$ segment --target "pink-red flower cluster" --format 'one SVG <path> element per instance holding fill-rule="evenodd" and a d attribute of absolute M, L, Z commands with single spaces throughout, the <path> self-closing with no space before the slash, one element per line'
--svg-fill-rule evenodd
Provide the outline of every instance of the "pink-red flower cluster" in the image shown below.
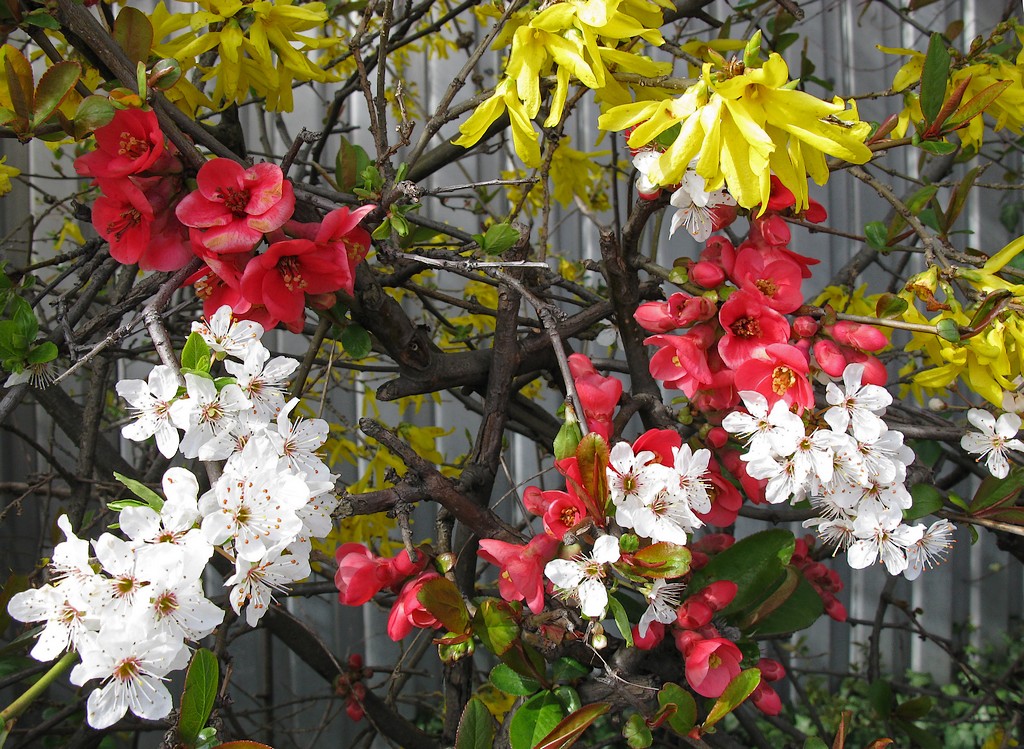
<path fill-rule="evenodd" d="M 319 224 L 291 221 L 295 205 L 294 190 L 278 165 L 262 163 L 246 168 L 231 159 L 215 158 L 202 165 L 196 177 L 197 190 L 188 193 L 180 160 L 166 143 L 154 111 L 128 108 L 116 112 L 113 121 L 95 132 L 97 149 L 75 160 L 77 173 L 92 178 L 102 191 L 93 208 L 93 223 L 98 233 L 109 242 L 111 256 L 125 264 L 138 264 L 143 270 L 177 270 L 196 255 L 206 266 L 191 279 L 208 315 L 226 303 L 237 317 L 255 320 L 268 329 L 282 323 L 294 331 L 302 328 L 306 304 L 322 308 L 334 306 L 336 292 L 353 293 L 356 266 L 367 256 L 371 235 L 358 224 L 372 206 L 331 211 Z M 269 244 L 265 252 L 257 254 L 262 242 Z"/>
<path fill-rule="evenodd" d="M 642 303 L 634 315 L 638 323 L 653 334 L 645 342 L 658 348 L 650 359 L 650 372 L 667 387 L 681 390 L 701 411 L 732 411 L 739 402 L 738 390 L 752 390 L 762 393 L 771 405 L 781 399 L 799 412 L 814 406 L 812 376 L 817 369 L 831 376 L 840 376 L 848 363 L 865 363 L 865 383 L 885 384 L 885 368 L 874 354 L 887 345 L 887 338 L 873 326 L 843 321 L 823 327 L 806 315 L 791 321 L 788 316 L 800 311 L 803 301 L 802 281 L 810 276 L 810 267 L 819 261 L 789 250 L 790 232 L 784 216 L 792 213 L 793 194 L 773 177 L 771 200 L 761 216 L 751 215 L 748 237 L 737 247 L 724 236 L 710 236 L 697 262 L 689 264 L 690 280 L 722 301 L 718 306 L 706 298 L 674 293 L 667 301 Z M 823 208 L 813 201 L 801 218 L 818 223 L 827 217 Z"/>
<path fill-rule="evenodd" d="M 172 271 L 187 264 L 192 255 L 186 230 L 175 218 L 174 207 L 182 192 L 182 163 L 166 143 L 154 112 L 134 109 L 117 110 L 111 123 L 96 130 L 97 149 L 75 159 L 74 166 L 79 175 L 93 178 L 101 193 L 92 207 L 92 220 L 98 234 L 109 243 L 111 256 L 123 264 L 137 264 L 144 270 Z"/>

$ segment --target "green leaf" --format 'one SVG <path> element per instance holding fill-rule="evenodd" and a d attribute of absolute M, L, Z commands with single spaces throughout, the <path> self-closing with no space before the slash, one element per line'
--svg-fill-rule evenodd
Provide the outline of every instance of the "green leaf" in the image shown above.
<path fill-rule="evenodd" d="M 151 68 L 148 79 L 149 85 L 157 90 L 165 91 L 171 88 L 180 80 L 182 73 L 181 65 L 176 59 L 170 58 L 162 58 L 156 63 Z"/>
<path fill-rule="evenodd" d="M 12 320 L 18 331 L 26 340 L 26 344 L 33 342 L 37 335 L 38 331 L 38 321 L 34 312 L 28 302 L 19 297 L 14 297 L 13 301 L 14 307 Z"/>
<path fill-rule="evenodd" d="M 371 237 L 376 240 L 381 241 L 389 239 L 391 234 L 391 219 L 389 217 L 384 219 L 380 225 L 373 230 Z M 359 194 L 358 189 L 355 194 Z"/>
<path fill-rule="evenodd" d="M 865 225 L 865 237 L 870 247 L 877 250 L 883 250 L 888 244 L 888 230 L 885 224 L 881 221 L 872 221 Z"/>
<path fill-rule="evenodd" d="M 800 576 L 795 589 L 779 607 L 759 621 L 748 634 L 760 638 L 764 638 L 793 633 L 810 627 L 824 613 L 824 606 L 820 596 L 802 575 Z"/>
<path fill-rule="evenodd" d="M 477 611 L 473 618 L 473 630 L 486 648 L 499 657 L 506 653 L 519 638 L 519 626 L 510 606 L 502 600 L 493 598 L 484 598 L 478 605 Z"/>
<path fill-rule="evenodd" d="M 29 364 L 42 364 L 52 361 L 57 358 L 58 354 L 57 346 L 52 341 L 45 341 L 30 350 L 26 359 Z"/>
<path fill-rule="evenodd" d="M 489 677 L 492 684 L 500 690 L 508 694 L 516 696 L 526 696 L 534 694 L 541 688 L 540 681 L 521 675 L 503 662 L 494 667 Z"/>
<path fill-rule="evenodd" d="M 497 727 L 494 718 L 483 702 L 477 697 L 472 697 L 468 702 L 463 712 L 456 734 L 455 749 L 492 749 Z"/>
<path fill-rule="evenodd" d="M 958 325 L 953 319 L 945 318 L 936 322 L 936 334 L 943 339 L 955 343 L 959 343 L 961 339 Z"/>
<path fill-rule="evenodd" d="M 552 729 L 550 733 L 540 741 L 534 749 L 567 749 L 575 744 L 592 723 L 607 712 L 612 707 L 605 702 L 596 702 L 591 705 L 586 705 L 566 716 Z"/>
<path fill-rule="evenodd" d="M 670 682 L 665 684 L 658 694 L 658 701 L 661 708 L 659 715 L 670 710 L 667 720 L 670 729 L 680 735 L 685 736 L 691 731 L 695 724 L 697 715 L 697 709 L 695 701 L 691 693 L 677 684 Z"/>
<path fill-rule="evenodd" d="M 573 682 L 590 674 L 591 668 L 574 659 L 567 657 L 561 657 L 552 665 L 552 680 L 558 682 Z"/>
<path fill-rule="evenodd" d="M 869 685 L 868 692 L 868 699 L 869 703 L 880 719 L 886 719 L 890 717 L 892 713 L 892 689 L 890 684 L 886 681 L 882 679 L 877 679 Z"/>
<path fill-rule="evenodd" d="M 650 578 L 674 578 L 681 577 L 689 572 L 692 555 L 688 548 L 668 542 L 659 542 L 646 547 L 633 554 L 631 566 L 633 571 L 643 577 Z"/>
<path fill-rule="evenodd" d="M 477 234 L 473 235 L 474 240 L 479 244 L 482 251 L 488 254 L 498 255 L 513 247 L 520 237 L 519 232 L 508 223 L 491 224 L 484 234 Z"/>
<path fill-rule="evenodd" d="M 964 126 L 990 106 L 1000 95 L 1014 83 L 1009 80 L 1000 80 L 988 86 L 966 102 L 962 104 L 946 124 L 946 129 L 953 130 Z"/>
<path fill-rule="evenodd" d="M 1000 222 L 1007 231 L 1016 235 L 1018 226 L 1024 206 L 1024 202 L 1018 201 L 1011 201 L 1003 204 L 1000 210 Z"/>
<path fill-rule="evenodd" d="M 791 565 L 785 565 L 784 570 L 784 576 L 777 587 L 763 600 L 750 610 L 743 612 L 742 616 L 736 620 L 736 624 L 742 632 L 746 632 L 756 628 L 757 624 L 768 617 L 778 609 L 793 595 L 802 576 L 799 570 Z"/>
<path fill-rule="evenodd" d="M 192 332 L 187 339 L 183 348 L 181 358 L 181 368 L 209 373 L 211 369 L 211 349 L 199 332 Z"/>
<path fill-rule="evenodd" d="M 828 745 L 821 738 L 814 736 L 810 736 L 805 741 L 803 745 L 803 749 L 829 749 Z"/>
<path fill-rule="evenodd" d="M 714 557 L 707 565 L 692 576 L 688 589 L 692 591 L 699 591 L 711 583 L 720 580 L 732 580 L 738 587 L 736 598 L 721 614 L 725 615 L 745 610 L 765 599 L 782 581 L 784 574 L 784 565 L 788 563 L 795 549 L 795 539 L 791 532 L 780 529 L 770 529 L 748 536 Z"/>
<path fill-rule="evenodd" d="M 582 438 L 577 448 L 576 457 L 583 485 L 580 497 L 588 507 L 589 514 L 597 519 L 605 517 L 605 506 L 608 497 L 607 484 L 607 468 L 609 460 L 609 448 L 607 442 L 597 433 L 591 432 Z"/>
<path fill-rule="evenodd" d="M 193 656 L 186 674 L 184 690 L 182 694 L 180 713 L 178 721 L 178 735 L 185 744 L 195 744 L 211 713 L 217 694 L 219 679 L 219 672 L 217 658 L 212 652 L 201 647 Z"/>
<path fill-rule="evenodd" d="M 54 64 L 46 70 L 40 80 L 35 92 L 33 128 L 37 127 L 46 121 L 56 108 L 60 106 L 78 81 L 81 73 L 81 67 L 79 63 L 71 61 L 63 61 Z"/>
<path fill-rule="evenodd" d="M 633 713 L 626 722 L 622 732 L 628 746 L 632 749 L 645 749 L 653 744 L 653 736 L 651 731 L 643 717 L 638 713 Z"/>
<path fill-rule="evenodd" d="M 925 185 L 908 198 L 905 202 L 906 206 L 912 213 L 916 215 L 920 213 L 938 190 L 938 186 L 934 185 Z"/>
<path fill-rule="evenodd" d="M 4 66 L 8 87 L 8 94 L 11 100 L 13 110 L 27 128 L 32 119 L 34 107 L 34 76 L 29 62 L 19 50 L 9 44 L 5 44 L 2 49 L 4 54 Z"/>
<path fill-rule="evenodd" d="M 519 640 L 513 643 L 511 647 L 501 655 L 501 661 L 522 675 L 537 681 L 546 689 L 551 686 L 546 674 L 546 662 L 541 654 L 533 647 Z"/>
<path fill-rule="evenodd" d="M 104 96 L 92 95 L 83 99 L 78 108 L 74 118 L 75 130 L 75 137 L 81 138 L 112 121 L 115 110 L 109 99 Z"/>
<path fill-rule="evenodd" d="M 563 709 L 557 697 L 551 691 L 544 691 L 526 701 L 512 716 L 509 726 L 509 736 L 512 749 L 535 749 L 538 743 L 546 739 L 559 724 L 563 717 Z"/>
<path fill-rule="evenodd" d="M 114 471 L 114 477 L 134 494 L 145 502 L 149 506 L 157 512 L 160 512 L 165 501 L 151 489 L 144 484 Z"/>
<path fill-rule="evenodd" d="M 924 140 L 914 144 L 919 148 L 934 155 L 947 155 L 957 150 L 959 146 L 953 142 L 944 141 Z"/>
<path fill-rule="evenodd" d="M 933 514 L 942 508 L 944 504 L 943 494 L 933 485 L 927 484 L 916 484 L 910 488 L 912 499 L 912 506 L 904 512 L 904 520 L 911 521 Z"/>
<path fill-rule="evenodd" d="M 341 137 L 338 151 L 335 161 L 335 174 L 336 184 L 341 192 L 351 192 L 357 185 L 361 184 L 360 176 L 371 163 L 368 155 L 362 147 L 353 144 L 345 138 Z"/>
<path fill-rule="evenodd" d="M 901 720 L 896 720 L 895 725 L 909 736 L 915 746 L 924 749 L 945 749 L 946 745 L 938 736 L 931 732 L 909 722 Z"/>
<path fill-rule="evenodd" d="M 898 319 L 907 310 L 909 306 L 907 301 L 901 297 L 890 292 L 881 294 L 876 304 L 876 316 L 881 319 Z"/>
<path fill-rule="evenodd" d="M 934 703 L 931 697 L 926 695 L 920 695 L 899 704 L 893 713 L 895 717 L 905 720 L 917 720 L 922 718 L 930 712 Z"/>
<path fill-rule="evenodd" d="M 702 725 L 704 731 L 712 727 L 744 702 L 759 684 L 761 680 L 760 670 L 754 667 L 743 671 L 734 678 L 716 701 Z"/>
<path fill-rule="evenodd" d="M 347 355 L 356 360 L 362 359 L 368 356 L 372 353 L 372 340 L 368 331 L 361 325 L 353 322 L 347 325 L 341 334 L 340 339 L 343 348 Z"/>
<path fill-rule="evenodd" d="M 979 514 L 991 508 L 1006 504 L 1012 504 L 1017 498 L 1024 486 L 1024 470 L 1014 466 L 1006 478 L 997 478 L 992 475 L 986 476 L 979 486 L 971 501 L 970 514 Z"/>
<path fill-rule="evenodd" d="M 31 12 L 24 16 L 22 20 L 24 24 L 54 30 L 60 30 L 60 22 L 52 15 L 44 9 L 39 9 Z"/>
<path fill-rule="evenodd" d="M 417 594 L 417 598 L 422 605 L 452 633 L 462 633 L 466 631 L 469 621 L 469 616 L 464 602 L 457 588 L 453 582 L 444 577 L 437 577 L 424 582 Z"/>
<path fill-rule="evenodd" d="M 113 28 L 113 38 L 123 50 L 133 66 L 139 62 L 147 62 L 153 42 L 154 34 L 153 26 L 146 14 L 140 10 L 126 5 L 118 14 L 115 20 Z"/>
<path fill-rule="evenodd" d="M 613 595 L 609 595 L 608 600 L 609 608 L 612 614 L 620 635 L 625 642 L 626 647 L 632 648 L 634 645 L 629 619 L 620 601 Z"/>
<path fill-rule="evenodd" d="M 572 713 L 581 708 L 582 704 L 579 694 L 575 688 L 565 685 L 553 687 L 554 693 L 561 703 L 564 709 L 568 713 Z"/>
<path fill-rule="evenodd" d="M 930 39 L 922 71 L 920 101 L 922 112 L 927 123 L 932 123 L 941 109 L 944 98 L 949 76 L 950 62 L 950 55 L 945 42 L 940 34 L 933 33 Z"/>
<path fill-rule="evenodd" d="M 247 740 L 240 740 L 219 744 L 217 749 L 274 749 L 268 745 L 253 741 Z"/>

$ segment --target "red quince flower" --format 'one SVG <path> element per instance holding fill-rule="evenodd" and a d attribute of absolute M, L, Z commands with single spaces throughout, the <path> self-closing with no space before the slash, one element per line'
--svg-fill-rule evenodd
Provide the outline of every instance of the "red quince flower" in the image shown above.
<path fill-rule="evenodd" d="M 597 372 L 589 358 L 582 354 L 573 354 L 569 357 L 569 365 L 587 422 L 588 429 L 600 435 L 606 440 L 610 440 L 613 427 L 612 416 L 622 394 L 623 387 L 621 381 L 616 378 L 604 376 Z"/>
<path fill-rule="evenodd" d="M 533 613 L 538 614 L 544 609 L 544 566 L 556 556 L 560 543 L 557 539 L 546 534 L 536 535 L 527 545 L 517 545 L 493 539 L 484 539 L 479 542 L 478 556 L 502 570 L 498 580 L 499 593 L 507 602 L 523 600 Z"/>
<path fill-rule="evenodd" d="M 265 253 L 254 258 L 247 264 L 241 280 L 242 292 L 252 304 L 265 306 L 272 317 L 287 324 L 302 320 L 306 301 L 306 294 L 316 295 L 337 290 L 351 285 L 352 279 L 347 258 L 328 246 L 324 246 L 307 239 L 292 239 L 272 243 Z"/>
<path fill-rule="evenodd" d="M 385 580 L 376 574 L 378 559 L 366 546 L 356 543 L 348 543 L 340 545 L 335 553 L 338 566 L 335 576 L 335 584 L 339 591 L 339 602 L 344 605 L 357 606 L 365 604 L 385 587 Z"/>
<path fill-rule="evenodd" d="M 735 644 L 722 638 L 712 638 L 693 643 L 685 657 L 685 674 L 687 682 L 693 690 L 704 697 L 715 698 L 719 697 L 728 685 L 741 672 L 742 653 Z"/>
<path fill-rule="evenodd" d="M 718 352 L 727 367 L 736 369 L 753 358 L 764 358 L 764 351 L 773 344 L 783 344 L 789 339 L 790 326 L 786 318 L 770 307 L 766 296 L 758 291 L 740 290 L 731 295 L 722 306 L 719 313 L 719 320 L 726 333 L 718 342 Z"/>
<path fill-rule="evenodd" d="M 657 335 L 646 338 L 643 343 L 658 346 L 659 350 L 652 355 L 649 364 L 650 373 L 656 379 L 663 381 L 666 388 L 681 390 L 690 398 L 697 390 L 711 383 L 712 374 L 708 364 L 706 348 L 703 335 L 694 335 L 692 330 L 685 335 Z"/>
<path fill-rule="evenodd" d="M 293 213 L 295 202 L 294 193 L 290 182 L 286 180 L 280 167 L 267 163 L 257 164 L 247 169 L 230 159 L 216 158 L 203 165 L 197 175 L 197 190 L 184 198 L 177 206 L 176 213 L 182 223 L 197 230 L 193 238 L 210 251 L 221 253 L 248 252 L 256 246 L 265 234 L 281 228 Z"/>
<path fill-rule="evenodd" d="M 142 191 L 126 178 L 101 182 L 102 194 L 96 200 L 92 209 L 92 221 L 99 235 L 109 243 L 111 256 L 119 262 L 128 265 L 139 263 L 148 247 L 154 218 L 153 208 Z"/>
<path fill-rule="evenodd" d="M 97 149 L 76 159 L 74 165 L 76 172 L 82 176 L 100 178 L 122 177 L 141 173 L 150 168 L 165 153 L 165 141 L 155 113 L 151 110 L 125 109 L 116 111 L 111 122 L 95 131 Z"/>
<path fill-rule="evenodd" d="M 295 236 L 311 240 L 322 246 L 331 247 L 347 258 L 350 274 L 350 278 L 345 284 L 334 291 L 343 290 L 351 296 L 354 290 L 355 267 L 367 256 L 371 241 L 370 233 L 360 226 L 362 219 L 376 207 L 372 204 L 368 204 L 351 211 L 348 207 L 342 207 L 329 212 L 320 223 L 310 223 L 288 222 L 286 230 Z"/>
<path fill-rule="evenodd" d="M 738 387 L 744 390 L 755 390 L 765 396 L 771 406 L 780 399 L 791 405 L 796 404 L 800 409 L 813 408 L 814 402 L 813 388 L 809 378 L 809 367 L 806 355 L 794 346 L 782 343 L 768 345 L 764 351 L 766 358 L 750 360 L 742 364 L 736 371 L 736 382 Z"/>
<path fill-rule="evenodd" d="M 425 629 L 442 627 L 441 622 L 418 600 L 418 594 L 426 581 L 441 577 L 436 573 L 424 573 L 404 585 L 397 598 L 389 616 L 387 631 L 390 638 L 397 642 L 405 637 L 415 628 Z"/>
<path fill-rule="evenodd" d="M 801 268 L 797 263 L 786 257 L 767 258 L 752 246 L 741 250 L 737 257 L 732 276 L 732 280 L 742 289 L 760 292 L 768 299 L 768 305 L 777 312 L 784 314 L 793 312 L 803 304 L 803 298 L 801 290 L 802 278 Z"/>

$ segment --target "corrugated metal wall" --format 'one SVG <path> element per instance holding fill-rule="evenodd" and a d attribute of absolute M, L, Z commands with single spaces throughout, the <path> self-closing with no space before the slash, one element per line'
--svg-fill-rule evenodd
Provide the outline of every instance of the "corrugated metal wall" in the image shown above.
<path fill-rule="evenodd" d="M 900 579 L 889 592 L 919 611 L 922 624 L 935 634 L 957 640 L 990 641 L 1022 618 L 1024 595 L 1021 566 L 996 549 L 987 533 L 972 547 L 963 529 L 948 563 L 912 584 Z M 233 663 L 236 707 L 256 725 L 266 722 L 265 704 L 276 703 L 273 735 L 253 735 L 279 747 L 350 746 L 362 729 L 350 723 L 321 680 L 263 632 L 244 634 L 246 651 Z M 820 61 L 815 75 L 834 82 L 836 92 L 859 93 L 886 89 L 901 59 L 883 56 L 874 48 L 878 44 L 924 48 L 927 39 L 881 3 L 834 1 L 800 3 L 808 16 L 801 28 L 811 58 Z M 388 669 L 428 651 L 414 670 L 430 673 L 435 662 L 425 632 L 408 645 L 405 654 L 385 636 L 386 611 L 373 608 L 342 609 L 330 594 L 309 598 L 289 598 L 285 607 L 311 624 L 341 660 L 350 652 L 363 652 L 368 664 Z M 863 661 L 869 627 L 841 625 L 824 619 L 799 637 L 804 655 L 796 665 L 832 673 L 845 672 L 849 664 Z M 815 195 L 828 208 L 833 228 L 855 233 L 887 210 L 877 197 L 845 175 L 836 175 L 828 189 Z M 896 674 L 907 667 L 948 678 L 949 662 L 936 647 L 900 629 L 887 629 L 882 641 L 883 667 Z M 958 18 L 965 22 L 965 38 L 990 27 L 1003 11 L 1002 2 L 970 1 L 936 3 L 914 16 L 924 27 L 941 27 Z M 873 621 L 888 575 L 878 567 L 851 574 L 842 560 L 835 562 L 848 586 L 843 597 L 853 621 Z M 420 413 L 402 416 L 453 430 L 440 447 L 450 455 L 465 451 L 464 433 L 475 433 L 477 419 L 447 398 L 440 407 L 428 402 Z M 550 237 L 553 253 L 596 258 L 597 229 L 577 214 L 556 209 L 556 229 Z M 998 221 L 999 196 L 980 192 L 970 205 L 970 244 L 991 250 L 1002 246 L 1008 239 Z M 797 233 L 793 248 L 821 259 L 821 280 L 844 263 L 859 247 L 852 241 L 823 234 Z M 428 187 L 462 183 L 469 178 L 492 179 L 511 164 L 500 154 L 469 158 L 430 177 Z M 441 96 L 461 60 L 413 66 L 423 74 L 416 84 L 428 111 Z M 529 441 L 513 435 L 508 457 L 509 481 L 521 490 L 541 468 Z M 302 126 L 318 129 L 320 101 L 307 93 L 286 121 L 293 134 Z M 43 209 L 38 197 L 21 193 L 0 202 L 4 227 L 30 207 L 38 213 Z M 37 536 L 39 530 L 31 513 L 26 513 L 27 528 L 4 521 L 5 562 L 13 552 L 13 539 Z M 574 147 L 589 151 L 597 140 L 596 117 L 580 117 L 572 134 Z M 3 433 L 1 481 L 19 476 L 19 446 Z M 337 390 L 333 406 L 353 423 L 363 409 L 361 397 Z M 898 99 L 862 100 L 861 114 L 873 120 L 899 109 Z M 661 252 L 668 263 L 672 253 L 695 255 L 700 249 L 685 236 L 668 242 L 666 229 Z M 37 145 L 23 168 L 35 175 L 49 173 L 51 156 Z M 349 109 L 354 139 L 370 149 L 364 113 Z M 416 538 L 430 537 L 434 531 L 429 507 L 417 514 Z M 465 214 L 451 215 L 427 201 L 422 211 L 432 218 L 465 221 Z M 16 417 L 20 426 L 48 432 L 45 420 L 33 424 L 29 411 Z M 277 345 L 283 350 L 295 350 L 302 342 L 282 332 Z M 890 605 L 885 621 L 905 626 L 906 615 Z M 438 685 L 426 677 L 406 690 L 410 694 Z M 266 128 L 277 153 L 286 149 L 274 127 Z M 253 148 L 257 141 L 256 111 L 247 114 Z M 586 352 L 599 359 L 609 356 L 609 349 L 594 345 Z M 707 37 L 708 27 L 694 22 L 687 33 Z M 904 167 L 913 173 L 915 152 L 906 152 Z M 438 277 L 439 285 L 457 288 L 458 279 Z M 514 498 L 503 501 L 511 516 L 518 512 Z M 23 157 L 4 144 L 12 164 Z M 740 532 L 760 527 L 750 521 L 741 521 Z M 881 273 L 867 278 L 880 285 L 889 281 Z M 44 256 L 49 248 L 37 243 L 34 254 Z M 5 246 L 4 258 L 14 260 L 14 250 Z M 729 6 L 720 2 L 716 9 L 726 15 Z M 897 193 L 909 185 L 897 183 Z M 734 37 L 748 30 L 735 28 Z"/>

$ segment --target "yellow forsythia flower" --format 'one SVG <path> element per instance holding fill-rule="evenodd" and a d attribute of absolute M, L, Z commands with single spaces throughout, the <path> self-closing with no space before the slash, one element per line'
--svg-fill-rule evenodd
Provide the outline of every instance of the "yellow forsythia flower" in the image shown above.
<path fill-rule="evenodd" d="M 12 190 L 11 178 L 17 176 L 21 173 L 19 169 L 6 165 L 6 155 L 0 159 L 0 196 L 5 195 Z"/>
<path fill-rule="evenodd" d="M 872 155 L 863 142 L 870 132 L 870 125 L 859 120 L 855 109 L 847 109 L 841 99 L 827 102 L 792 88 L 787 64 L 781 56 L 773 52 L 761 67 L 744 68 L 739 62 L 717 70 L 711 62 L 702 65 L 702 78 L 677 98 L 637 102 L 612 108 L 599 118 L 599 126 L 612 132 L 634 128 L 627 142 L 631 148 L 641 148 L 678 125 L 679 133 L 660 158 L 649 176 L 660 185 L 678 184 L 686 170 L 696 158 L 696 172 L 705 179 L 706 190 L 713 191 L 725 186 L 742 208 L 766 207 L 770 189 L 770 176 L 773 172 L 795 195 L 797 211 L 808 206 L 807 176 L 822 186 L 829 177 L 826 154 L 854 163 L 865 163 Z"/>

